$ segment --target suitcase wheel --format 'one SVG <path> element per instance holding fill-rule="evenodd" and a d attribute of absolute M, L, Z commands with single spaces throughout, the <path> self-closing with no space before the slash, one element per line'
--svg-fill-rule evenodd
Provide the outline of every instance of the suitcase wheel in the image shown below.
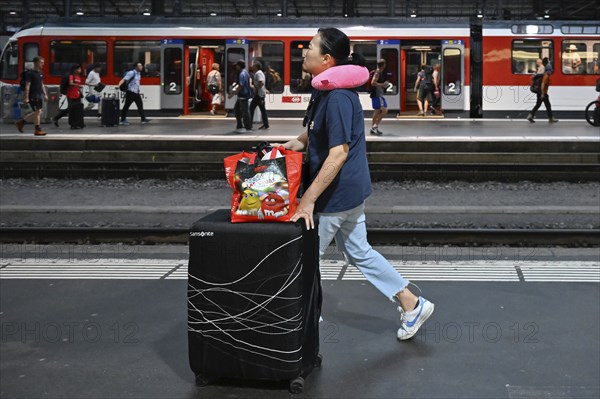
<path fill-rule="evenodd" d="M 209 384 L 207 383 L 209 382 L 207 377 L 201 374 L 196 374 L 195 377 L 195 385 L 198 387 L 203 387 Z"/>
<path fill-rule="evenodd" d="M 298 377 L 293 380 L 290 381 L 290 385 L 289 390 L 292 394 L 299 394 L 303 392 L 304 386 L 304 378 L 300 377 Z"/>
<path fill-rule="evenodd" d="M 320 368 L 322 364 L 323 356 L 320 354 L 319 353 L 315 359 L 314 366 L 314 368 Z"/>

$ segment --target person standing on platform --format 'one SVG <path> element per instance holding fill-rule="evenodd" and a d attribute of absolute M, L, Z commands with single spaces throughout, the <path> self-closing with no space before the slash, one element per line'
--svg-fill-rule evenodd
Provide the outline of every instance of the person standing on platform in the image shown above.
<path fill-rule="evenodd" d="M 416 93 L 416 99 L 419 110 L 419 111 L 416 116 L 424 116 L 425 114 L 426 108 L 424 111 L 422 100 L 421 101 L 422 93 L 421 95 L 422 89 L 422 81 L 424 80 L 425 74 L 425 65 L 421 65 L 420 70 L 417 74 L 417 78 L 415 82 L 414 92 Z"/>
<path fill-rule="evenodd" d="M 532 123 L 535 123 L 534 117 L 543 102 L 546 108 L 549 123 L 555 123 L 559 121 L 553 118 L 553 115 L 549 98 L 548 91 L 550 84 L 550 73 L 546 72 L 543 75 L 541 83 L 541 89 L 536 93 L 537 101 L 534 107 L 527 117 L 527 120 Z M 545 63 L 544 67 L 548 64 L 548 60 L 545 59 L 541 62 Z"/>
<path fill-rule="evenodd" d="M 252 90 L 250 86 L 250 76 L 248 72 L 245 68 L 245 62 L 242 60 L 238 60 L 235 65 L 238 75 L 236 83 L 234 84 L 228 97 L 231 98 L 237 94 L 237 100 L 234 107 L 234 111 L 236 119 L 236 132 L 241 133 L 252 132 L 252 123 L 249 110 L 249 101 L 252 96 Z"/>
<path fill-rule="evenodd" d="M 43 136 L 46 134 L 41 127 L 41 118 L 43 102 L 48 100 L 47 93 L 43 83 L 43 76 L 42 72 L 45 61 L 43 57 L 36 56 L 33 60 L 33 69 L 31 70 L 25 71 L 25 84 L 23 100 L 24 102 L 29 104 L 32 112 L 25 116 L 14 124 L 20 133 L 24 133 L 23 129 L 26 122 L 34 123 L 34 135 L 39 136 Z"/>
<path fill-rule="evenodd" d="M 374 110 L 372 121 L 372 126 L 370 130 L 370 134 L 382 136 L 383 132 L 378 129 L 383 118 L 387 113 L 387 103 L 383 95 L 385 91 L 389 86 L 390 82 L 386 80 L 385 68 L 386 64 L 385 60 L 381 59 L 377 64 L 378 69 L 376 69 L 371 82 L 373 93 L 371 97 L 372 99 L 372 106 Z"/>
<path fill-rule="evenodd" d="M 127 115 L 130 105 L 135 102 L 136 105 L 141 118 L 141 123 L 145 124 L 151 121 L 151 120 L 145 117 L 142 98 L 141 99 L 140 90 L 141 72 L 143 69 L 143 64 L 140 62 L 136 62 L 133 69 L 126 73 L 125 75 L 118 84 L 120 87 L 123 83 L 128 82 L 124 107 L 121 113 L 121 118 L 120 125 L 127 125 L 131 124 L 127 120 Z"/>
<path fill-rule="evenodd" d="M 432 112 L 436 115 L 441 102 L 440 81 L 439 70 L 440 72 L 440 65 L 436 64 L 433 69 L 432 75 L 434 86 L 434 90 L 432 102 Z"/>
<path fill-rule="evenodd" d="M 94 65 L 86 78 L 85 84 L 88 86 L 88 96 L 85 98 L 89 101 L 86 108 L 91 110 L 96 102 L 98 105 L 98 110 L 97 117 L 100 118 L 101 116 L 101 102 L 99 97 L 96 93 L 95 89 L 101 82 L 100 73 L 101 69 L 101 65 Z"/>
<path fill-rule="evenodd" d="M 265 86 L 266 82 L 266 77 L 262 70 L 262 65 L 259 61 L 255 61 L 252 65 L 251 70 L 253 73 L 253 83 L 254 95 L 250 104 L 250 117 L 253 118 L 257 105 L 261 113 L 262 124 L 259 128 L 259 130 L 269 129 L 269 125 L 268 118 L 265 106 L 266 88 Z"/>
<path fill-rule="evenodd" d="M 67 108 L 60 111 L 53 119 L 54 125 L 59 128 L 59 121 L 63 117 L 69 115 L 72 107 L 74 107 L 81 103 L 82 93 L 82 89 L 84 86 L 81 75 L 82 71 L 81 65 L 76 64 L 71 67 L 69 78 L 68 76 L 69 82 L 66 94 L 68 104 Z M 86 125 L 81 126 L 71 126 L 71 128 L 82 128 Z"/>
<path fill-rule="evenodd" d="M 320 253 L 322 257 L 333 239 L 347 257 L 384 296 L 399 305 L 398 309 L 401 316 L 401 326 L 397 333 L 397 339 L 404 340 L 411 338 L 434 311 L 434 304 L 422 297 L 415 296 L 408 288 L 409 281 L 403 278 L 383 256 L 373 249 L 367 240 L 365 213 L 365 200 L 371 194 L 372 189 L 366 152 L 366 141 L 364 127 L 364 114 L 356 91 L 339 89 L 328 92 L 314 91 L 305 121 L 309 129 L 296 138 L 283 144 L 286 149 L 301 151 L 306 149 L 309 162 L 311 183 L 302 197 L 292 221 L 303 219 L 307 229 L 314 229 L 314 213 L 319 215 Z M 344 33 L 335 28 L 321 28 L 311 41 L 303 60 L 303 69 L 315 76 L 335 66 L 351 63 L 364 66 L 364 59 L 359 55 L 350 53 L 350 40 Z"/>
<path fill-rule="evenodd" d="M 208 73 L 207 78 L 207 91 L 212 95 L 210 115 L 215 115 L 216 111 L 216 107 L 221 104 L 221 99 L 222 81 L 220 71 L 219 73 L 220 65 L 217 63 L 212 63 L 212 70 Z"/>

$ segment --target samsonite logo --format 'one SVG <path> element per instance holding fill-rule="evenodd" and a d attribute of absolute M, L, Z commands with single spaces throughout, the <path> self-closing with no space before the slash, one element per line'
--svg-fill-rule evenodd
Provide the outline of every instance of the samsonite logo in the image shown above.
<path fill-rule="evenodd" d="M 209 232 L 202 231 L 200 232 L 190 232 L 190 237 L 212 237 L 214 236 L 214 232 L 209 231 Z"/>

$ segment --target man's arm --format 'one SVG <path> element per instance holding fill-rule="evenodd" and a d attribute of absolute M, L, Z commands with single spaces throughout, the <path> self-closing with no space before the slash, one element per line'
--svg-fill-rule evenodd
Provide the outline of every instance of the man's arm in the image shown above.
<path fill-rule="evenodd" d="M 302 217 L 305 221 L 307 229 L 314 229 L 314 209 L 316 201 L 332 182 L 339 173 L 348 156 L 349 146 L 345 143 L 329 149 L 329 153 L 324 163 L 313 182 L 303 195 L 296 211 L 291 220 L 295 222 Z"/>
<path fill-rule="evenodd" d="M 23 101 L 25 102 L 29 102 L 29 95 L 31 83 L 30 81 L 26 81 L 26 83 L 24 93 Z"/>
<path fill-rule="evenodd" d="M 306 147 L 308 140 L 308 134 L 306 131 L 300 135 L 296 138 L 289 141 L 283 144 L 282 144 L 286 149 L 300 152 L 304 150 Z M 276 143 L 272 143 L 273 146 L 277 146 L 280 144 Z"/>

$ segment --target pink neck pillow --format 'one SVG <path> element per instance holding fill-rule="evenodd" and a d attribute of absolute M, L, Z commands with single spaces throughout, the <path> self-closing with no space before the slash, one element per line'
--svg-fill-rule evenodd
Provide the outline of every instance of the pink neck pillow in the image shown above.
<path fill-rule="evenodd" d="M 355 88 L 363 85 L 369 80 L 369 70 L 365 67 L 354 65 L 342 65 L 329 68 L 313 78 L 311 84 L 313 88 L 323 91 L 329 91 L 342 88 Z"/>

